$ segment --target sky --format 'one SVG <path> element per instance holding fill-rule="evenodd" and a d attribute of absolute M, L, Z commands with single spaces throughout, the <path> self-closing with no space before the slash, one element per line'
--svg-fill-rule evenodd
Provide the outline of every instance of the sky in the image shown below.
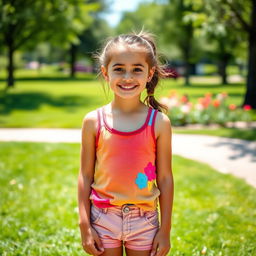
<path fill-rule="evenodd" d="M 121 18 L 123 12 L 128 11 L 134 11 L 140 3 L 145 2 L 153 2 L 153 0 L 113 0 L 113 3 L 111 7 L 110 8 L 110 12 L 101 16 L 108 22 L 110 26 L 115 27 L 113 26 L 117 25 Z"/>

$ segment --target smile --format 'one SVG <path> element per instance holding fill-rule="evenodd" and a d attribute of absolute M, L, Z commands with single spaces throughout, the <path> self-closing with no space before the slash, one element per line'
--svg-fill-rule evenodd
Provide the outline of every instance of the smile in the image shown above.
<path fill-rule="evenodd" d="M 119 85 L 118 86 L 124 90 L 132 90 L 137 87 L 137 85 L 133 86 L 129 86 Z"/>

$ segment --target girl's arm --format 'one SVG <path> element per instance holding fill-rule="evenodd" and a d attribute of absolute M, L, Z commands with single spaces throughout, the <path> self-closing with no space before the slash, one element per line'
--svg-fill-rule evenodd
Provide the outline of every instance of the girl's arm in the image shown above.
<path fill-rule="evenodd" d="M 157 184 L 160 191 L 159 201 L 160 205 L 161 225 L 154 239 L 152 249 L 150 255 L 167 255 L 171 247 L 170 240 L 171 222 L 173 202 L 174 189 L 174 185 L 172 171 L 172 133 L 171 124 L 169 119 L 164 113 L 159 113 L 159 116 L 156 121 L 159 128 L 159 135 L 157 139 L 157 153 L 156 157 L 157 179 Z"/>
<path fill-rule="evenodd" d="M 91 227 L 90 220 L 90 215 L 91 203 L 89 198 L 91 190 L 91 185 L 93 181 L 94 176 L 95 158 L 95 144 L 97 117 L 97 112 L 95 116 L 95 110 L 86 115 L 83 121 L 82 130 L 81 155 L 80 154 L 81 160 L 80 169 L 78 179 L 78 195 L 79 217 L 79 225 L 81 233 L 81 237 L 83 248 L 87 253 L 94 255 L 99 255 L 103 253 L 104 249 L 101 241 L 96 231 Z"/>

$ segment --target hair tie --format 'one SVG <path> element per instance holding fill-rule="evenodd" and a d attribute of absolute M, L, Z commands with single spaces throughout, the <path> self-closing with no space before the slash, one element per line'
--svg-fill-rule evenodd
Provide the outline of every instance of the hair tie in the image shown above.
<path fill-rule="evenodd" d="M 148 94 L 148 96 L 154 96 L 154 94 Z"/>

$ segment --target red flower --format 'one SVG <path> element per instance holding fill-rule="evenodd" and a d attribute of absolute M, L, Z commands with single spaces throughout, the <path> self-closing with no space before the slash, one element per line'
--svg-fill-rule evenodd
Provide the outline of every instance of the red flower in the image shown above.
<path fill-rule="evenodd" d="M 218 108 L 220 105 L 220 101 L 216 99 L 215 101 L 214 99 L 212 103 L 215 108 Z"/>
<path fill-rule="evenodd" d="M 185 95 L 183 95 L 180 99 L 181 102 L 183 103 L 187 103 L 188 101 L 188 97 Z"/>
<path fill-rule="evenodd" d="M 209 105 L 211 101 L 211 98 L 210 97 L 206 97 L 204 98 L 198 98 L 198 102 L 205 108 L 207 108 Z"/>
<path fill-rule="evenodd" d="M 251 110 L 253 108 L 249 105 L 244 105 L 243 109 L 246 111 Z"/>
<path fill-rule="evenodd" d="M 229 107 L 230 110 L 235 110 L 236 109 L 236 105 L 234 104 L 230 104 Z"/>

